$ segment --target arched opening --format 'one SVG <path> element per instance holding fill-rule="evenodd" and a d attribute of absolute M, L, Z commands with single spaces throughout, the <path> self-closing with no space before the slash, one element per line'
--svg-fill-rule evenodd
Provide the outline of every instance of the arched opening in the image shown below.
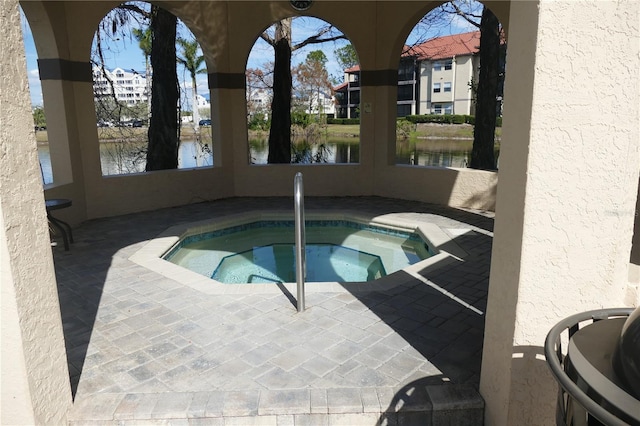
<path fill-rule="evenodd" d="M 22 9 L 20 7 L 20 14 L 27 65 L 28 78 L 34 125 L 34 129 L 38 146 L 38 155 L 42 177 L 43 185 L 52 184 L 54 180 L 47 130 L 47 123 L 37 63 L 38 56 L 30 25 Z"/>
<path fill-rule="evenodd" d="M 167 112 L 170 121 L 174 118 L 176 122 L 170 129 L 162 127 L 160 131 L 150 133 L 153 121 L 153 96 L 159 97 L 158 105 L 166 103 L 165 92 L 154 89 L 152 59 L 155 48 L 153 42 L 153 23 L 158 9 L 147 3 L 126 3 L 110 11 L 101 21 L 93 40 L 91 57 L 94 93 L 102 175 L 126 174 L 166 168 L 188 169 L 213 165 L 210 101 L 208 97 L 207 72 L 203 54 L 194 35 L 180 19 L 175 18 L 175 37 L 169 43 L 175 46 L 175 59 L 166 58 L 167 68 L 174 66 L 171 62 L 175 61 L 175 83 L 164 77 L 158 87 L 173 86 L 167 90 L 179 92 L 174 112 Z M 168 147 L 167 151 L 177 151 L 177 161 L 171 166 L 151 166 L 148 159 L 156 157 L 149 152 L 156 140 L 164 141 L 166 137 L 175 138 L 174 147 Z"/>
<path fill-rule="evenodd" d="M 305 16 L 284 19 L 267 28 L 257 39 L 248 57 L 246 75 L 247 120 L 249 147 L 249 160 L 250 164 L 285 163 L 359 163 L 359 120 L 354 112 L 352 120 L 348 120 L 348 74 L 344 71 L 357 65 L 357 54 L 345 35 L 329 23 L 317 18 Z M 289 65 L 279 66 L 283 61 Z M 283 144 L 279 148 L 273 144 Z"/>
<path fill-rule="evenodd" d="M 419 20 L 409 35 L 401 54 L 398 77 L 396 151 L 396 164 L 462 168 L 469 167 L 487 170 L 496 170 L 501 132 L 504 79 L 506 64 L 506 43 L 502 27 L 495 15 L 480 2 L 449 1 L 431 10 Z"/>

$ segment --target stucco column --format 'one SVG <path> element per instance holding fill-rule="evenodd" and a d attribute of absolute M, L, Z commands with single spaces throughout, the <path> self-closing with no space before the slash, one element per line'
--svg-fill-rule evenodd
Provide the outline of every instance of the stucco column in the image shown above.
<path fill-rule="evenodd" d="M 0 54 L 0 200 L 0 267 L 1 289 L 1 370 L 2 384 L 0 424 L 63 424 L 71 404 L 71 393 L 49 236 L 28 91 L 26 65 L 17 0 L 0 2 L 0 14 L 2 18 L 3 38 Z"/>
<path fill-rule="evenodd" d="M 520 1 L 511 3 L 504 116 L 495 227 L 480 390 L 486 401 L 486 425 L 554 425 L 556 385 L 548 371 L 542 349 L 546 333 L 561 318 L 590 309 L 622 306 L 626 292 L 640 160 L 639 121 L 640 90 L 639 75 L 639 2 L 594 0 L 581 2 L 542 0 L 538 2 Z"/>

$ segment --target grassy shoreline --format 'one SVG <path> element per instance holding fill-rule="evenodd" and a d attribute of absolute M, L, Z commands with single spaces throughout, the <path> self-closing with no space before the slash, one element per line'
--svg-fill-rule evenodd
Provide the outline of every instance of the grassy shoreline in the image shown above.
<path fill-rule="evenodd" d="M 427 139 L 448 139 L 473 140 L 473 126 L 466 124 L 437 124 L 425 123 L 423 124 L 418 124 L 415 131 L 411 132 L 410 139 L 424 140 Z M 146 138 L 147 128 L 97 128 L 98 137 L 101 142 L 112 142 L 142 138 Z M 356 124 L 352 125 L 333 125 L 327 125 L 327 133 L 330 138 L 345 139 L 354 139 L 359 137 L 360 133 L 360 126 Z M 190 126 L 183 126 L 181 129 L 181 140 L 192 140 L 194 137 L 194 129 Z M 36 139 L 38 144 L 48 144 L 48 135 L 46 130 L 40 131 L 35 131 Z M 250 131 L 250 139 L 264 137 L 269 132 Z M 201 135 L 211 137 L 211 127 L 200 127 Z M 501 128 L 496 128 L 496 139 L 499 140 L 501 135 Z"/>

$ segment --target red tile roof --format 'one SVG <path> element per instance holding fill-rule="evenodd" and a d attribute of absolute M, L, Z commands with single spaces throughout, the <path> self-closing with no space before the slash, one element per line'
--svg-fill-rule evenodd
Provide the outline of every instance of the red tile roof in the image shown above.
<path fill-rule="evenodd" d="M 416 56 L 418 60 L 436 60 L 452 58 L 455 56 L 468 55 L 472 55 L 479 52 L 480 38 L 480 31 L 471 32 L 434 38 L 416 46 L 406 46 L 402 56 Z M 346 73 L 356 73 L 360 71 L 360 66 L 356 65 L 345 70 Z M 334 88 L 335 91 L 342 89 L 347 85 L 344 83 Z"/>
<path fill-rule="evenodd" d="M 435 60 L 452 58 L 455 56 L 475 54 L 479 52 L 480 38 L 480 31 L 465 33 L 435 38 L 418 45 L 410 47 L 406 46 L 402 56 L 416 56 L 420 60 Z"/>
<path fill-rule="evenodd" d="M 348 83 L 346 82 L 343 83 L 333 88 L 334 91 L 339 91 L 346 88 L 348 85 Z"/>

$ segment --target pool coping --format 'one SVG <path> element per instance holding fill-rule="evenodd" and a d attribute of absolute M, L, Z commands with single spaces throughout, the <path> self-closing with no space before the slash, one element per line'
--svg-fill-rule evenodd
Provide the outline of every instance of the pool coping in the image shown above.
<path fill-rule="evenodd" d="M 172 226 L 148 242 L 140 249 L 129 257 L 130 261 L 175 281 L 207 294 L 282 293 L 282 286 L 293 294 L 296 290 L 296 282 L 273 285 L 264 283 L 256 284 L 225 284 L 164 260 L 162 256 L 173 248 L 181 239 L 185 237 L 258 221 L 281 220 L 294 220 L 292 211 L 277 211 L 263 212 L 256 210 Z M 305 220 L 341 220 L 418 233 L 434 252 L 432 256 L 398 271 L 373 281 L 357 283 L 333 282 L 320 282 L 306 283 L 305 292 L 332 292 L 375 291 L 386 290 L 419 279 L 424 279 L 423 274 L 460 260 L 468 256 L 439 225 L 426 221 L 411 219 L 392 213 L 381 215 L 367 215 L 360 212 L 345 210 L 339 212 L 326 210 L 306 210 Z"/>

